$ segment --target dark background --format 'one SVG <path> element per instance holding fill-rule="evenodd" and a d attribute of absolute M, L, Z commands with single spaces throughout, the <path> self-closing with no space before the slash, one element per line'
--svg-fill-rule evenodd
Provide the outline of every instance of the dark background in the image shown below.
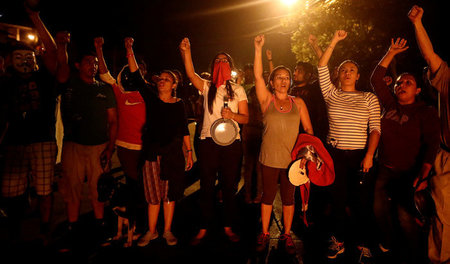
<path fill-rule="evenodd" d="M 196 72 L 208 71 L 210 62 L 218 51 L 224 51 L 231 54 L 237 67 L 242 68 L 244 64 L 254 60 L 253 39 L 256 34 L 266 33 L 266 47 L 272 49 L 275 65 L 282 64 L 293 67 L 296 58 L 290 49 L 290 33 L 280 26 L 280 18 L 288 14 L 288 8 L 280 4 L 280 0 L 160 0 L 128 0 L 119 2 L 100 0 L 41 0 L 38 6 L 41 11 L 41 17 L 52 34 L 60 30 L 67 30 L 71 32 L 72 40 L 70 51 L 73 53 L 80 49 L 93 48 L 93 37 L 102 35 L 105 39 L 105 56 L 109 67 L 115 73 L 125 62 L 123 38 L 129 36 L 135 38 L 135 53 L 145 59 L 151 72 L 166 69 L 184 69 L 177 46 L 183 37 L 190 37 Z M 417 4 L 425 8 L 424 22 L 437 53 L 446 60 L 448 56 L 445 43 L 448 34 L 447 1 L 438 0 L 422 1 L 398 0 L 399 6 L 389 0 L 389 5 L 385 6 L 389 14 L 398 14 L 398 25 L 385 25 L 384 30 L 395 29 L 394 35 L 408 38 L 411 48 L 407 55 L 411 58 L 411 64 L 419 69 L 426 65 L 420 57 L 414 37 L 413 28 L 406 15 L 412 5 Z M 0 4 L 0 22 L 32 26 L 23 9 L 23 1 L 5 0 Z M 377 17 L 382 25 L 383 17 Z M 404 2 L 411 2 L 410 6 Z"/>

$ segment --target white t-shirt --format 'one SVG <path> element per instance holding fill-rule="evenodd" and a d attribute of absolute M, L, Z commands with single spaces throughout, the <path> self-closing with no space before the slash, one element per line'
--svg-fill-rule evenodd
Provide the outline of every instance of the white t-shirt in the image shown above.
<path fill-rule="evenodd" d="M 205 81 L 203 88 L 204 99 L 203 103 L 204 109 L 204 113 L 203 124 L 200 136 L 201 139 L 205 139 L 207 137 L 211 137 L 210 130 L 211 125 L 218 119 L 222 118 L 221 112 L 224 105 L 224 101 L 223 99 L 226 94 L 225 84 L 221 85 L 217 90 L 216 96 L 213 105 L 213 112 L 211 115 L 208 109 L 208 94 L 210 85 L 210 81 Z M 232 83 L 232 87 L 234 94 L 233 100 L 228 100 L 228 106 L 233 113 L 238 113 L 238 103 L 242 101 L 247 101 L 247 97 L 244 89 L 242 86 Z M 238 132 L 239 132 L 239 125 L 236 121 L 232 120 L 238 128 Z M 236 139 L 240 139 L 240 132 L 238 133 Z"/>

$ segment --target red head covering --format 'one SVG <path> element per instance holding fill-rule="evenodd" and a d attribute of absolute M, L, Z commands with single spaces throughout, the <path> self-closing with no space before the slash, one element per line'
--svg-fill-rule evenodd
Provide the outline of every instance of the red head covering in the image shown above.
<path fill-rule="evenodd" d="M 219 62 L 215 62 L 213 74 L 213 83 L 215 83 L 217 89 L 219 87 L 226 82 L 226 81 L 231 79 L 231 69 L 229 64 L 230 63 L 221 61 Z"/>

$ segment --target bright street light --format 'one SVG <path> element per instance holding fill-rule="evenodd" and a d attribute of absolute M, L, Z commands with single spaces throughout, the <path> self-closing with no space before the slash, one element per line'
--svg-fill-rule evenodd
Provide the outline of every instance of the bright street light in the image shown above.
<path fill-rule="evenodd" d="M 37 37 L 33 34 L 28 34 L 27 37 L 30 41 L 34 41 L 36 38 Z"/>
<path fill-rule="evenodd" d="M 291 7 L 299 1 L 297 0 L 280 0 L 282 4 L 287 5 L 285 6 Z"/>

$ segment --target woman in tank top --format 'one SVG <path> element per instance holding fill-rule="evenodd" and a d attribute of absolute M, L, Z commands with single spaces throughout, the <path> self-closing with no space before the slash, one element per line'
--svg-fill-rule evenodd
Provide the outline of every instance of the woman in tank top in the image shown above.
<path fill-rule="evenodd" d="M 284 244 L 287 253 L 291 254 L 295 254 L 295 248 L 290 234 L 294 212 L 294 196 L 295 186 L 291 184 L 287 176 L 287 169 L 291 161 L 291 152 L 298 136 L 300 122 L 307 134 L 314 134 L 306 105 L 302 99 L 289 96 L 288 92 L 291 86 L 292 82 L 291 72 L 287 67 L 281 66 L 276 67 L 269 76 L 268 90 L 263 77 L 262 56 L 262 48 L 264 44 L 264 35 L 256 36 L 254 43 L 255 47 L 255 53 L 254 68 L 256 92 L 263 116 L 263 120 L 264 128 L 260 156 L 259 160 L 262 165 L 263 193 L 261 205 L 261 210 L 262 232 L 258 237 L 257 244 L 257 251 L 263 251 L 267 246 L 270 238 L 269 229 L 269 225 L 274 199 L 277 191 L 278 183 L 280 181 L 280 191 L 282 202 L 284 232 L 279 238 Z"/>

